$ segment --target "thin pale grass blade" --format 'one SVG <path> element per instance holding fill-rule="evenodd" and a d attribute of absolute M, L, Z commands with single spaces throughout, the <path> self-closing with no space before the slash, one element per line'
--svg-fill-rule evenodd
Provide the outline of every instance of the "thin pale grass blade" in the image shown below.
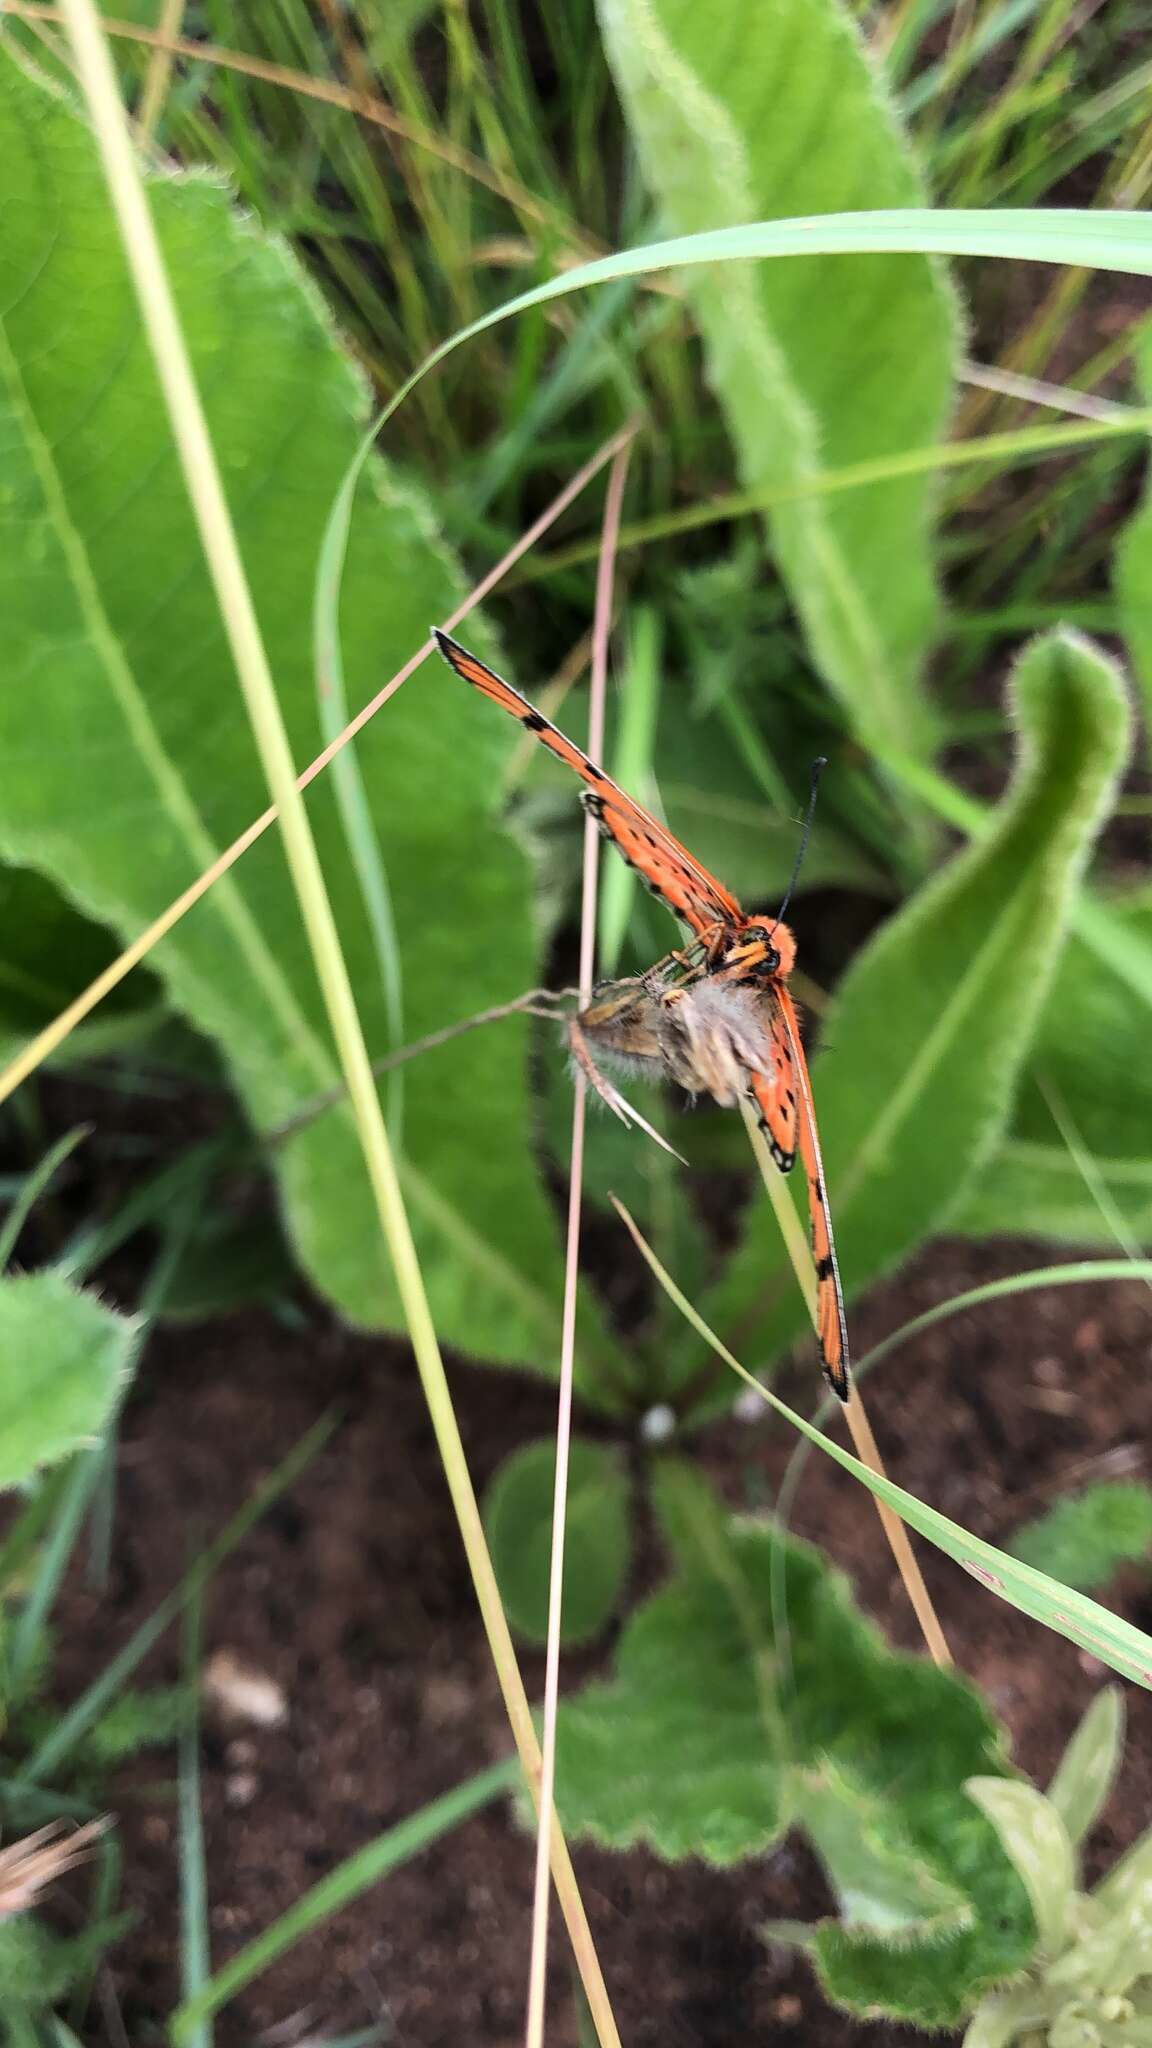
<path fill-rule="evenodd" d="M 1144 1687 L 1152 1690 L 1152 1638 L 1100 1605 L 986 1543 L 878 1473 L 829 1438 L 767 1388 L 737 1360 L 668 1275 L 621 1203 L 613 1205 L 662 1288 L 699 1336 L 761 1400 L 880 1499 L 884 1500 L 902 1519 L 1002 1599 Z"/>
<path fill-rule="evenodd" d="M 551 1838 L 555 1824 L 554 1795 L 564 1560 L 579 1271 L 582 1186 L 587 1099 L 584 1073 L 577 1071 L 573 1111 L 565 1276 L 557 1413 L 557 1428 L 541 1750 L 541 1768 L 525 2048 L 542 2048 L 547 1964 Z M 615 556 L 631 450 L 630 440 L 613 457 L 605 499 L 601 556 L 598 568 L 593 629 L 589 748 L 594 760 L 603 756 L 609 642 L 612 624 Z M 591 999 L 596 940 L 599 837 L 596 819 L 585 813 L 579 986 L 582 1004 Z"/>
<path fill-rule="evenodd" d="M 174 41 L 178 36 L 185 12 L 186 0 L 163 0 L 156 32 L 157 40 L 153 45 L 136 119 L 137 129 L 142 140 L 152 138 L 162 112 L 173 69 Z"/>
<path fill-rule="evenodd" d="M 504 1701 L 530 1786 L 539 1784 L 540 1755 L 459 1434 L 397 1171 L 380 1108 L 357 1008 L 220 477 L 164 261 L 134 157 L 111 59 L 92 0 L 66 0 L 66 18 L 113 205 L 206 558 L 269 789 L 280 815 L 283 844 L 351 1103 L 384 1238 L 389 1253 Z M 580 1974 L 605 2048 L 619 2039 L 566 1846 L 558 1829 L 554 1832 L 553 1868 Z"/>
<path fill-rule="evenodd" d="M 52 1821 L 30 1835 L 0 1851 L 0 1922 L 31 1909 L 49 1884 L 85 1860 L 98 1840 L 112 1824 L 109 1816 L 101 1816 L 78 1828 L 64 1820 Z"/>

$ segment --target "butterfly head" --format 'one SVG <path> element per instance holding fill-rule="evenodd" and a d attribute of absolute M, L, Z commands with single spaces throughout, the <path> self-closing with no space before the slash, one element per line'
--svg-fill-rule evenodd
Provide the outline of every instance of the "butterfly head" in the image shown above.
<path fill-rule="evenodd" d="M 795 963 L 796 949 L 794 939 L 788 927 L 777 921 L 764 922 L 753 919 L 743 925 L 725 951 L 720 971 L 726 979 L 758 981 L 788 977 Z"/>

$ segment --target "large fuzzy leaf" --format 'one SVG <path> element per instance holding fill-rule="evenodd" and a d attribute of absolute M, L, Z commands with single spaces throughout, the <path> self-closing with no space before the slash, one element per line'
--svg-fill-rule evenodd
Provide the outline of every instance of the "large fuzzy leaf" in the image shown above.
<path fill-rule="evenodd" d="M 1010 1137 L 997 1148 L 949 1221 L 949 1228 L 973 1237 L 1008 1236 L 1038 1237 L 1080 1247 L 1113 1250 L 1124 1239 L 1134 1245 L 1152 1245 L 1152 1157 L 1130 1158 L 1093 1155 L 1088 1179 L 1079 1161 L 1061 1143 L 1031 1143 Z"/>
<path fill-rule="evenodd" d="M 1152 1082 L 1146 1052 L 1152 1020 L 1144 985 L 1152 980 L 1152 893 L 1142 888 L 1107 902 L 1082 902 L 1077 926 L 1061 957 L 1014 1109 L 1010 1134 L 966 1197 L 954 1224 L 972 1234 L 1019 1233 L 1084 1244 L 1152 1243 L 1152 1167 L 1147 1134 L 1152 1125 Z M 1090 941 L 1104 919 L 1109 945 L 1103 949 Z"/>
<path fill-rule="evenodd" d="M 842 1269 L 849 1292 L 889 1267 L 947 1219 L 993 1150 L 1006 1124 L 1015 1088 L 1057 961 L 1080 876 L 1126 755 L 1129 720 L 1124 685 L 1113 665 L 1077 636 L 1059 632 L 1032 645 L 1018 666 L 1011 695 L 1020 753 L 1014 781 L 985 834 L 961 853 L 884 926 L 847 974 L 824 1028 L 832 1051 L 816 1063 L 813 1080 Z M 764 1307 L 766 1345 L 773 1350 L 803 1327 L 794 1280 L 784 1274 L 770 1227 L 758 1216 L 706 1316 L 715 1325 Z"/>
<path fill-rule="evenodd" d="M 928 532 L 930 487 L 925 477 L 889 479 L 866 490 L 820 497 L 819 473 L 930 444 L 944 431 L 956 329 L 948 288 L 926 259 L 871 255 L 853 261 L 792 259 L 758 266 L 717 265 L 684 280 L 706 342 L 710 376 L 725 412 L 745 486 L 785 493 L 770 518 L 773 546 L 816 660 L 862 737 L 906 749 L 924 742 L 931 726 L 917 676 L 934 627 L 935 602 Z M 679 234 L 760 219 L 917 203 L 923 195 L 895 121 L 849 17 L 836 0 L 789 0 L 791 4 L 716 10 L 681 0 L 598 0 L 604 37 L 647 179 L 670 230 Z"/>
<path fill-rule="evenodd" d="M 567 1495 L 562 1641 L 571 1644 L 587 1641 L 602 1632 L 619 1598 L 630 1555 L 628 1474 L 617 1449 L 577 1437 L 571 1442 Z M 485 1529 L 505 1608 L 512 1626 L 530 1643 L 544 1643 L 548 1631 L 550 1570 L 556 1457 L 554 1441 L 543 1439 L 520 1447 L 498 1468 L 484 1500 Z"/>
<path fill-rule="evenodd" d="M 28 1480 L 38 1469 L 97 1439 L 122 1394 L 129 1371 L 136 1325 L 51 1271 L 0 1278 L 0 1487 L 10 1487 Z"/>
<path fill-rule="evenodd" d="M 0 174 L 10 218 L 0 248 L 0 444 L 4 563 L 0 600 L 7 672 L 0 707 L 0 752 L 11 769 L 0 784 L 0 851 L 50 874 L 85 912 L 132 936 L 266 805 L 266 792 L 226 650 L 88 131 L 61 102 L 0 55 Z M 325 516 L 362 431 L 367 398 L 287 253 L 239 218 L 214 180 L 163 176 L 148 188 L 203 391 L 296 756 L 305 762 L 322 744 L 311 670 L 311 591 Z M 505 737 L 489 710 L 434 667 L 419 675 L 360 739 L 357 756 L 387 863 L 403 954 L 406 1033 L 416 1036 L 529 985 L 535 968 L 525 868 L 493 826 L 494 790 Z M 552 1223 L 531 1167 L 520 1027 L 513 1023 L 421 1061 L 407 1079 L 405 1183 L 432 1302 L 443 1336 L 496 1359 L 536 1362 L 550 1355 L 556 1256 Z M 267 1131 L 338 1080 L 335 1057 L 277 836 L 267 835 L 152 956 L 174 1002 L 221 1045 L 256 1128 Z M 341 611 L 347 689 L 353 707 L 364 702 L 459 597 L 459 576 L 419 497 L 378 462 L 364 477 L 355 514 Z M 337 1107 L 275 1152 L 291 1233 L 314 1280 L 346 1313 L 365 1323 L 396 1325 L 400 1313 L 349 1114 Z M 329 788 L 312 789 L 308 803 L 373 1051 L 388 1049 L 376 958 Z"/>
<path fill-rule="evenodd" d="M 851 1923 L 836 1938 L 869 1984 L 877 1957 L 882 1971 L 892 1938 L 935 1986 L 933 2024 L 957 2016 L 971 1992 L 1017 1966 L 1028 1950 L 1030 1928 L 1024 1898 L 987 1825 L 974 1815 L 961 1789 L 968 1772 L 1007 1769 L 1002 1739 L 983 1702 L 964 1681 L 919 1659 L 891 1652 L 853 1605 L 843 1578 L 815 1551 L 762 1524 L 727 1520 L 689 1469 L 672 1463 L 658 1477 L 657 1500 L 678 1564 L 677 1575 L 633 1616 L 622 1637 L 612 1678 L 592 1684 L 562 1706 L 558 1750 L 558 1801 L 567 1827 L 622 1847 L 643 1839 L 668 1859 L 699 1855 L 723 1863 L 765 1851 L 795 1822 L 809 1828 Z"/>

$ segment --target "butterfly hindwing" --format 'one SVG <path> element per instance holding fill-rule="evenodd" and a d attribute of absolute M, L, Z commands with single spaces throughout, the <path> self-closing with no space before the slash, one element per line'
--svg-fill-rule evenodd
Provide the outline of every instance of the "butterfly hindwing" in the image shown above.
<path fill-rule="evenodd" d="M 792 1055 L 793 1085 L 797 1100 L 799 1146 L 806 1174 L 813 1252 L 817 1283 L 817 1336 L 825 1375 L 840 1401 L 847 1401 L 850 1389 L 850 1369 L 846 1317 L 810 1082 L 794 1004 L 787 989 L 779 986 L 773 993 L 780 1025 Z"/>
<path fill-rule="evenodd" d="M 507 682 L 439 629 L 432 629 L 440 652 L 455 672 L 507 711 L 589 786 L 583 801 L 603 832 L 650 888 L 696 935 L 714 938 L 718 932 L 742 924 L 743 914 L 737 900 L 700 866 L 674 836 L 625 792 L 574 743 Z"/>
<path fill-rule="evenodd" d="M 795 1066 L 783 1017 L 773 998 L 767 1009 L 769 1051 L 766 1071 L 753 1075 L 751 1092 L 756 1105 L 758 1120 L 773 1160 L 780 1171 L 786 1174 L 793 1168 L 797 1149 L 798 1105 Z"/>

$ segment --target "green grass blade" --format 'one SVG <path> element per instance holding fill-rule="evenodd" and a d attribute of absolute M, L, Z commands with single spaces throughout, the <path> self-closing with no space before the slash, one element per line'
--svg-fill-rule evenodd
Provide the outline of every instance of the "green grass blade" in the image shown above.
<path fill-rule="evenodd" d="M 616 733 L 608 764 L 615 779 L 626 789 L 643 793 L 650 785 L 660 693 L 660 620 L 653 607 L 644 606 L 636 608 L 629 623 L 627 656 Z M 603 865 L 600 884 L 598 971 L 607 977 L 616 971 L 636 892 L 636 875 L 623 861 L 613 860 Z"/>
<path fill-rule="evenodd" d="M 62 1136 L 44 1155 L 34 1168 L 29 1172 L 0 1229 L 0 1273 L 6 1267 L 29 1215 L 64 1161 L 91 1130 L 91 1125 L 79 1125 Z"/>
<path fill-rule="evenodd" d="M 791 1408 L 747 1371 L 684 1296 L 620 1208 L 640 1251 L 663 1289 L 696 1333 L 765 1403 L 899 1515 L 909 1525 L 1004 1600 L 1145 1688 L 1152 1689 L 1152 1638 L 1093 1601 L 987 1544 L 884 1476 L 875 1473 Z M 1130 1262 L 1122 1262 L 1125 1276 L 1132 1274 Z"/>
<path fill-rule="evenodd" d="M 300 1898 L 291 1908 L 228 1963 L 192 1998 L 187 2000 L 170 2016 L 169 2034 L 175 2048 L 193 2048 L 201 2022 L 308 1933 L 355 1898 L 496 1797 L 520 1783 L 519 1767 L 510 1759 L 474 1777 L 387 1831 L 345 1860 Z"/>
<path fill-rule="evenodd" d="M 179 1582 L 54 1727 L 20 1773 L 16 1789 L 39 1782 L 63 1760 L 137 1668 L 149 1650 L 190 1599 L 194 1597 L 280 1494 L 290 1487 L 315 1456 L 335 1427 L 337 1416 L 328 1413 L 302 1437 L 248 1502 L 239 1510 Z"/>
<path fill-rule="evenodd" d="M 200 1771 L 200 1729 L 199 1694 L 202 1651 L 202 1588 L 197 1586 L 187 1605 L 184 1620 L 184 1675 L 187 1697 L 178 1750 L 179 1848 L 181 1917 L 181 1983 L 184 2003 L 195 2002 L 212 1979 Z M 190 2048 L 212 2048 L 214 2033 L 208 2012 L 186 2035 Z"/>
<path fill-rule="evenodd" d="M 18 1698 L 35 1659 L 49 1615 L 80 1530 L 85 1513 L 104 1467 L 103 1445 L 79 1453 L 71 1467 L 46 1540 L 38 1555 L 35 1572 L 10 1631 L 5 1662 L 5 1691 L 7 1699 Z"/>

